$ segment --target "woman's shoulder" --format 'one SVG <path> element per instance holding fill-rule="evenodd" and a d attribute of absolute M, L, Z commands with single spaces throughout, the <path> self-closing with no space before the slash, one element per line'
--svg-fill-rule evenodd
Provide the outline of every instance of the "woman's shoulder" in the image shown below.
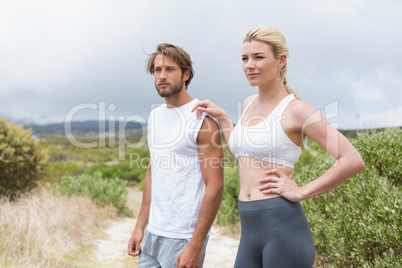
<path fill-rule="evenodd" d="M 243 101 L 243 109 L 244 111 L 245 107 L 247 107 L 247 105 L 258 95 L 256 94 L 249 96 Z"/>
<path fill-rule="evenodd" d="M 316 109 L 311 105 L 310 104 L 299 99 L 295 98 L 289 104 L 287 108 L 287 113 L 293 117 L 303 121 L 310 117 L 314 114 L 317 113 L 317 109 Z"/>

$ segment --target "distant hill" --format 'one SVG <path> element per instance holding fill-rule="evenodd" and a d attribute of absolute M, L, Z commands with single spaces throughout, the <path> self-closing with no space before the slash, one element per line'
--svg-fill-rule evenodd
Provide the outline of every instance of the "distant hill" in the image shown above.
<path fill-rule="evenodd" d="M 35 124 L 23 124 L 25 129 L 31 128 L 34 133 L 65 133 L 64 122 L 59 123 L 55 123 L 43 125 Z M 99 133 L 99 121 L 93 120 L 89 120 L 87 121 L 73 121 L 71 124 L 71 130 L 74 132 L 85 133 L 92 132 Z M 138 122 L 127 122 L 126 126 L 122 120 L 119 127 L 119 123 L 120 122 L 116 121 L 114 127 L 114 131 L 118 131 L 120 126 L 121 126 L 123 129 L 124 125 L 126 130 L 134 130 L 139 129 L 143 126 Z M 340 132 L 348 138 L 355 138 L 360 131 L 364 131 L 363 129 L 359 130 L 345 130 L 339 129 Z M 101 123 L 105 128 L 105 132 L 109 132 L 109 121 L 101 121 Z M 379 128 L 377 129 L 371 129 L 371 131 L 376 131 L 376 132 L 384 130 L 386 128 Z"/>
<path fill-rule="evenodd" d="M 65 133 L 65 123 L 64 122 L 60 123 L 55 123 L 43 125 L 33 124 L 29 124 L 23 126 L 26 129 L 32 128 L 33 133 Z M 88 121 L 75 121 L 71 122 L 71 130 L 74 132 L 99 132 L 99 121 L 93 120 Z M 132 130 L 139 129 L 143 126 L 137 122 L 128 122 L 126 123 L 122 121 L 120 124 L 117 120 L 114 124 L 114 131 L 118 131 L 120 126 L 122 129 L 125 125 L 125 130 Z M 107 133 L 109 130 L 109 121 L 100 121 L 104 128 Z"/>

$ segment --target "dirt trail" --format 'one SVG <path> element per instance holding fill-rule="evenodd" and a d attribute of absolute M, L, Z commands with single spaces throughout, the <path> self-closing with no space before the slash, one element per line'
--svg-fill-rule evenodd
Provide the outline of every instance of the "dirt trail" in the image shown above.
<path fill-rule="evenodd" d="M 219 227 L 213 226 L 211 232 L 207 247 L 205 260 L 204 267 L 207 268 L 226 268 L 233 267 L 236 255 L 239 242 L 239 239 L 235 239 L 231 237 L 224 235 Z"/>
<path fill-rule="evenodd" d="M 130 218 L 124 218 L 113 222 L 109 228 L 105 230 L 105 236 L 101 239 L 96 240 L 95 256 L 97 261 L 97 267 L 135 267 L 138 259 L 127 255 L 127 244 L 136 222 L 136 219 Z M 222 268 L 233 267 L 239 240 L 228 236 L 224 235 L 221 228 L 213 225 L 206 252 L 204 268 Z M 131 194 L 131 196 L 138 200 L 139 196 L 137 192 L 136 194 Z"/>
<path fill-rule="evenodd" d="M 130 237 L 136 222 L 136 220 L 131 218 L 125 218 L 113 222 L 109 228 L 105 230 L 106 236 L 101 239 L 97 239 L 95 243 L 96 247 L 95 251 L 95 255 L 98 263 L 98 267 L 104 266 L 109 267 L 134 267 L 129 263 L 134 264 L 135 260 L 130 260 L 130 259 L 127 253 L 127 247 L 128 241 Z"/>

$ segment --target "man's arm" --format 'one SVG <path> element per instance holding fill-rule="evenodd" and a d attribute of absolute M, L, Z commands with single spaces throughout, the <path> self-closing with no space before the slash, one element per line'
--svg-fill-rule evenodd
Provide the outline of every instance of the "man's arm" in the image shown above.
<path fill-rule="evenodd" d="M 128 254 L 132 256 L 138 256 L 140 253 L 140 245 L 143 239 L 144 233 L 145 228 L 148 222 L 150 209 L 151 197 L 151 187 L 152 183 L 151 172 L 151 166 L 150 164 L 145 178 L 144 184 L 143 197 L 140 212 L 138 217 L 137 222 L 131 237 L 128 244 Z"/>
<path fill-rule="evenodd" d="M 176 267 L 199 267 L 201 259 L 201 251 L 207 235 L 212 225 L 217 213 L 222 200 L 224 184 L 223 181 L 223 168 L 222 163 L 223 153 L 221 144 L 220 131 L 218 125 L 213 119 L 206 115 L 197 138 L 198 149 L 200 161 L 200 166 L 203 179 L 206 187 L 205 190 L 205 194 L 200 209 L 198 221 L 192 238 L 187 246 L 179 256 L 178 258 Z"/>

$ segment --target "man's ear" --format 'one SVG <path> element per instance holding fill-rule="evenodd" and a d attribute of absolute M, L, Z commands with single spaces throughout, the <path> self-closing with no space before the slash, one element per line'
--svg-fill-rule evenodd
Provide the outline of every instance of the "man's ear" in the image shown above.
<path fill-rule="evenodd" d="M 183 77 L 183 81 L 185 81 L 185 82 L 189 79 L 190 75 L 190 70 L 186 70 L 184 73 Z"/>

